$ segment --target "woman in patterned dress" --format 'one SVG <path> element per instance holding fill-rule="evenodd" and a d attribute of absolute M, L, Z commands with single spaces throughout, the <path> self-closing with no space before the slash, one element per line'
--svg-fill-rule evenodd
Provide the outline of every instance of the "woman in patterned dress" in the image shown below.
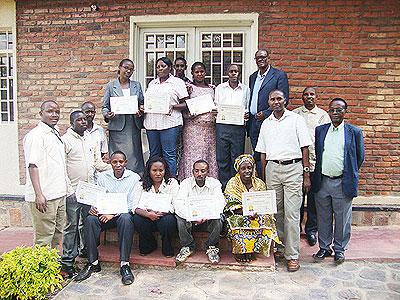
<path fill-rule="evenodd" d="M 193 163 L 199 159 L 203 159 L 207 161 L 209 165 L 209 176 L 211 177 L 218 178 L 218 169 L 216 159 L 216 141 L 215 114 L 212 112 L 206 113 L 199 115 L 192 115 L 187 111 L 183 113 L 184 120 L 183 131 L 183 153 L 179 168 L 178 176 L 180 180 L 187 178 L 192 176 L 192 171 Z M 206 71 L 205 66 L 202 62 L 196 62 L 192 65 L 191 70 L 193 77 L 193 83 L 189 85 L 190 94 L 190 98 L 193 98 L 209 94 L 210 94 L 214 100 L 214 88 L 205 82 Z"/>
<path fill-rule="evenodd" d="M 256 259 L 255 253 L 260 253 L 269 256 L 272 240 L 280 244 L 275 224 L 275 221 L 272 215 L 265 215 L 243 216 L 242 196 L 244 192 L 255 191 L 265 191 L 266 187 L 264 182 L 255 176 L 254 171 L 255 162 L 252 156 L 248 154 L 242 154 L 235 161 L 234 167 L 238 173 L 228 181 L 225 191 L 226 204 L 224 212 L 227 217 L 228 229 L 228 237 L 232 242 L 232 252 L 235 259 L 239 262 L 249 262 Z"/>

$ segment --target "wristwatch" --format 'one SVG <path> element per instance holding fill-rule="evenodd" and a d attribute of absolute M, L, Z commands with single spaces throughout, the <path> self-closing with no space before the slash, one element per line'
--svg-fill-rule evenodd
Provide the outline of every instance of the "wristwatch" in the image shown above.
<path fill-rule="evenodd" d="M 304 166 L 306 167 L 303 167 L 303 171 L 306 173 L 309 173 L 310 172 L 310 168 L 308 166 Z"/>

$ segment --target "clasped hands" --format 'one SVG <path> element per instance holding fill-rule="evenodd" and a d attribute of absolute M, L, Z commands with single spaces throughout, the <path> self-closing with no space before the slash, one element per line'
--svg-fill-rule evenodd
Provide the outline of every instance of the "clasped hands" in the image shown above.
<path fill-rule="evenodd" d="M 105 214 L 99 215 L 97 209 L 94 207 L 92 205 L 89 211 L 89 215 L 98 216 L 100 221 L 103 223 L 106 223 L 115 217 L 115 215 L 113 214 Z"/>

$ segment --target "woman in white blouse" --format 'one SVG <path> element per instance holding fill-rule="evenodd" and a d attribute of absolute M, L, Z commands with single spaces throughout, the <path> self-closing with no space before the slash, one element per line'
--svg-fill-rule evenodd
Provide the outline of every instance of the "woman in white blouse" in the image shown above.
<path fill-rule="evenodd" d="M 161 57 L 156 62 L 157 78 L 151 81 L 145 94 L 145 99 L 160 99 L 165 98 L 169 99 L 169 113 L 150 113 L 145 110 L 144 125 L 149 143 L 150 157 L 160 156 L 165 159 L 173 176 L 177 176 L 177 162 L 176 157 L 177 141 L 183 122 L 181 111 L 187 107 L 184 101 L 189 96 L 184 81 L 172 75 L 171 73 L 173 66 L 171 60 L 166 57 Z"/>
<path fill-rule="evenodd" d="M 173 210 L 172 201 L 176 196 L 179 190 L 179 185 L 177 181 L 170 172 L 165 159 L 158 157 L 152 157 L 146 164 L 143 180 L 136 185 L 134 194 L 136 199 L 136 206 L 134 218 L 135 228 L 139 233 L 139 250 L 141 255 L 146 255 L 154 251 L 157 247 L 157 243 L 152 232 L 159 231 L 162 239 L 162 252 L 165 257 L 173 257 L 174 255 L 172 240 L 177 231 L 176 220 L 173 214 Z M 169 201 L 169 212 L 162 212 L 151 209 L 151 201 L 156 201 L 159 199 L 155 196 L 146 198 L 141 196 L 144 192 L 158 194 L 162 194 L 171 196 Z"/>

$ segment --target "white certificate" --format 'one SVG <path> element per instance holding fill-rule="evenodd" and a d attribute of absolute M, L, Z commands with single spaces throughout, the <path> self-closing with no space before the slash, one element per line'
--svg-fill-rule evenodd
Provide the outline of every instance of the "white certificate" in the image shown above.
<path fill-rule="evenodd" d="M 266 190 L 268 191 L 249 192 L 245 192 L 242 197 L 243 209 L 243 215 L 247 216 L 252 215 L 256 213 L 261 215 L 264 214 L 273 214 L 277 213 L 276 199 L 276 195 L 275 190 Z"/>
<path fill-rule="evenodd" d="M 188 212 L 187 217 L 187 221 L 197 221 L 203 219 L 211 220 L 220 218 L 220 212 L 217 207 L 216 199 L 215 195 L 205 195 L 203 196 L 196 196 L 188 197 L 186 200 Z"/>
<path fill-rule="evenodd" d="M 97 202 L 97 195 L 105 193 L 106 189 L 103 187 L 93 184 L 82 181 L 79 181 L 78 184 L 75 194 L 77 199 L 77 202 L 93 206 L 96 206 Z"/>
<path fill-rule="evenodd" d="M 216 108 L 212 97 L 210 94 L 209 94 L 201 96 L 185 100 L 190 113 L 190 114 L 194 115 L 198 115 L 209 112 L 214 109 Z"/>
<path fill-rule="evenodd" d="M 172 196 L 168 194 L 164 194 L 148 192 L 143 192 L 140 199 L 138 206 L 139 208 L 144 209 L 148 209 L 153 211 L 162 212 L 166 213 L 170 211 L 172 199 Z"/>
<path fill-rule="evenodd" d="M 144 97 L 144 109 L 145 113 L 153 113 L 164 114 L 168 114 L 170 109 L 170 97 L 168 93 L 162 92 L 158 94 L 153 92 L 147 92 Z"/>
<path fill-rule="evenodd" d="M 116 114 L 136 114 L 138 110 L 138 99 L 137 95 L 132 95 L 134 96 L 111 97 L 110 98 L 110 103 L 111 111 L 115 113 Z"/>
<path fill-rule="evenodd" d="M 127 195 L 129 195 L 126 193 L 103 193 L 97 195 L 97 202 L 95 207 L 96 207 L 99 214 L 113 214 L 128 213 Z"/>
<path fill-rule="evenodd" d="M 218 112 L 217 116 L 216 123 L 224 124 L 239 125 L 244 125 L 244 106 L 240 105 L 230 105 L 220 104 L 222 105 L 218 105 Z"/>

